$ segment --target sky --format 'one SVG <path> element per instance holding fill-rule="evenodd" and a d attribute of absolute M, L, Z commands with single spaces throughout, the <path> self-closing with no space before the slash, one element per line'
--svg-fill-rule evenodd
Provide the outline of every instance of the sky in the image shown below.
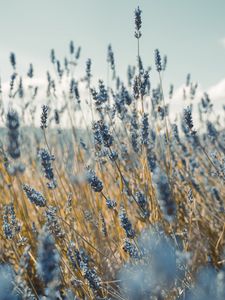
<path fill-rule="evenodd" d="M 96 76 L 104 79 L 106 75 L 106 48 L 111 42 L 115 57 L 116 66 L 118 73 L 125 77 L 128 64 L 135 64 L 137 55 L 137 42 L 134 36 L 134 9 L 139 5 L 142 11 L 142 35 L 140 43 L 140 50 L 144 65 L 154 65 L 154 49 L 159 48 L 162 55 L 166 54 L 168 58 L 168 67 L 164 79 L 167 84 L 173 83 L 178 89 L 185 80 L 187 73 L 191 73 L 193 81 L 197 81 L 201 86 L 202 90 L 214 90 L 214 94 L 218 93 L 218 88 L 225 97 L 225 0 L 110 0 L 30 0 L 10 1 L 0 0 L 1 7 L 0 12 L 0 76 L 7 81 L 12 70 L 9 63 L 9 53 L 13 51 L 16 55 L 19 69 L 23 72 L 27 70 L 29 62 L 33 62 L 35 74 L 40 77 L 45 76 L 45 72 L 50 66 L 49 57 L 50 49 L 55 48 L 57 57 L 62 58 L 68 53 L 68 47 L 70 40 L 74 40 L 75 46 L 81 46 L 81 70 L 85 68 L 85 61 L 90 57 L 93 62 L 93 71 Z M 151 77 L 157 76 L 153 71 Z"/>

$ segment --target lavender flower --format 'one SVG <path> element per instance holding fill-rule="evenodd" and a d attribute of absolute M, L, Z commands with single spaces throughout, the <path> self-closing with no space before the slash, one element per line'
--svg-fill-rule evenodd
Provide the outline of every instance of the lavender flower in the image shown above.
<path fill-rule="evenodd" d="M 55 109 L 54 112 L 54 119 L 56 124 L 59 125 L 60 123 L 60 118 L 59 113 L 57 109 Z"/>
<path fill-rule="evenodd" d="M 34 74 L 33 76 L 33 64 L 30 64 L 29 67 L 27 74 L 27 75 L 29 78 L 33 78 Z"/>
<path fill-rule="evenodd" d="M 180 139 L 177 125 L 176 124 L 172 124 L 171 128 L 172 126 L 172 130 L 173 136 L 178 144 L 180 144 Z"/>
<path fill-rule="evenodd" d="M 128 253 L 130 257 L 136 259 L 140 259 L 141 257 L 141 256 L 136 246 L 127 239 L 125 239 L 125 242 L 123 246 L 123 250 Z"/>
<path fill-rule="evenodd" d="M 53 206 L 49 206 L 47 210 L 45 212 L 46 224 L 45 224 L 49 231 L 51 233 L 57 238 L 63 238 L 65 235 L 65 233 L 60 222 L 59 217 L 58 219 L 56 212 L 57 214 L 57 208 Z"/>
<path fill-rule="evenodd" d="M 97 273 L 95 269 L 90 267 L 89 264 L 90 259 L 83 249 L 78 250 L 78 248 L 77 250 L 72 242 L 68 249 L 68 255 L 70 260 L 72 264 L 76 271 L 79 267 L 80 268 L 85 279 L 88 281 L 89 285 L 93 290 L 95 292 L 99 290 L 101 286 L 101 280 Z"/>
<path fill-rule="evenodd" d="M 102 137 L 99 126 L 98 122 L 93 122 L 92 127 L 93 135 L 94 139 L 94 143 L 95 147 L 96 148 L 100 149 L 103 143 Z"/>
<path fill-rule="evenodd" d="M 9 219 L 9 209 L 7 205 L 4 207 L 3 222 L 3 231 L 6 238 L 7 239 L 12 239 L 13 237 L 13 231 L 11 227 L 11 225 Z"/>
<path fill-rule="evenodd" d="M 109 198 L 106 199 L 106 204 L 109 209 L 112 209 L 116 207 L 117 206 L 117 202 L 113 200 L 112 200 Z"/>
<path fill-rule="evenodd" d="M 91 89 L 91 91 L 93 99 L 95 102 L 96 109 L 99 110 L 101 109 L 103 104 L 108 101 L 108 96 L 107 89 L 106 89 L 104 84 L 102 80 L 99 80 L 99 92 L 95 92 L 97 91 L 95 89 Z"/>
<path fill-rule="evenodd" d="M 171 84 L 169 90 L 169 98 L 172 99 L 173 97 L 174 88 L 173 84 Z"/>
<path fill-rule="evenodd" d="M 142 11 L 140 10 L 139 6 L 138 6 L 134 13 L 135 15 L 135 36 L 138 40 L 141 36 L 141 32 L 140 31 L 142 23 L 141 16 Z"/>
<path fill-rule="evenodd" d="M 23 187 L 22 185 L 24 192 L 25 192 L 28 199 L 37 206 L 42 207 L 46 206 L 46 200 L 42 194 L 29 186 L 30 185 L 24 184 L 23 183 Z"/>
<path fill-rule="evenodd" d="M 135 110 L 132 111 L 131 122 L 131 129 L 130 127 L 131 135 L 131 143 L 134 151 L 137 153 L 139 152 L 139 139 L 138 141 L 139 137 L 138 130 L 139 129 L 138 118 L 137 111 Z"/>
<path fill-rule="evenodd" d="M 141 58 L 140 55 L 139 55 L 137 59 L 138 59 L 138 66 L 139 72 L 139 76 L 143 75 L 144 71 L 143 63 Z"/>
<path fill-rule="evenodd" d="M 15 287 L 14 289 L 15 274 L 13 270 L 10 265 L 2 264 L 0 264 L 0 299 L 5 300 L 22 300 L 22 296 L 21 298 L 16 292 Z"/>
<path fill-rule="evenodd" d="M 148 203 L 148 202 L 144 194 L 140 191 L 138 191 L 137 193 L 136 191 L 136 196 L 137 202 L 141 209 L 141 216 L 142 214 L 144 218 L 148 218 L 150 214 Z"/>
<path fill-rule="evenodd" d="M 77 51 L 75 55 L 75 58 L 77 61 L 80 57 L 81 49 L 80 45 L 77 49 Z"/>
<path fill-rule="evenodd" d="M 20 232 L 21 228 L 18 221 L 17 221 L 16 217 L 13 203 L 11 203 L 9 204 L 4 206 L 3 221 L 3 231 L 6 238 L 7 239 L 12 239 L 16 234 Z"/>
<path fill-rule="evenodd" d="M 139 97 L 140 92 L 139 89 L 139 77 L 137 76 L 135 76 L 133 86 L 133 94 L 135 99 L 137 100 Z"/>
<path fill-rule="evenodd" d="M 8 211 L 9 213 L 11 226 L 14 232 L 14 235 L 20 232 L 21 228 L 21 227 L 16 217 L 16 215 L 13 202 L 12 201 L 9 205 L 8 203 Z"/>
<path fill-rule="evenodd" d="M 75 50 L 74 43 L 73 41 L 70 41 L 69 48 L 71 56 L 73 53 L 74 55 Z"/>
<path fill-rule="evenodd" d="M 189 105 L 186 109 L 185 107 L 183 114 L 184 112 L 184 120 L 186 125 L 191 132 L 193 128 L 192 110 L 192 109 Z"/>
<path fill-rule="evenodd" d="M 8 152 L 10 156 L 14 159 L 18 159 L 19 158 L 21 154 L 19 146 L 19 126 L 20 126 L 18 114 L 15 110 L 9 110 L 7 114 L 7 122 L 6 126 L 8 127 L 8 141 L 9 139 L 8 148 Z"/>
<path fill-rule="evenodd" d="M 204 93 L 204 97 L 202 98 L 201 99 L 200 107 L 202 112 L 206 113 L 208 112 L 209 114 L 212 110 L 213 104 L 212 104 L 208 94 L 206 93 Z"/>
<path fill-rule="evenodd" d="M 47 105 L 43 105 L 42 107 L 41 122 L 41 126 L 40 126 L 43 130 L 47 128 L 47 123 L 48 113 L 49 107 Z"/>
<path fill-rule="evenodd" d="M 88 265 L 88 264 L 90 260 L 89 256 L 87 254 L 84 249 L 82 249 L 78 250 L 73 242 L 71 242 L 68 248 L 67 253 L 67 254 L 74 269 L 77 270 L 79 268 L 82 261 L 86 264 Z"/>
<path fill-rule="evenodd" d="M 68 60 L 65 56 L 64 61 L 64 67 L 67 72 L 67 74 L 68 76 L 70 71 L 69 70 L 69 66 L 68 68 L 69 64 Z"/>
<path fill-rule="evenodd" d="M 151 171 L 152 173 L 153 171 L 156 167 L 156 155 L 152 148 L 153 147 L 148 147 L 147 150 L 147 155 L 148 165 Z"/>
<path fill-rule="evenodd" d="M 158 72 L 162 71 L 162 66 L 160 53 L 158 49 L 156 49 L 155 52 L 155 61 L 156 69 Z"/>
<path fill-rule="evenodd" d="M 109 129 L 109 127 L 102 121 L 104 120 L 100 120 L 98 121 L 93 123 L 93 127 L 92 125 L 94 136 L 95 144 L 98 145 L 103 145 L 108 148 L 112 146 L 113 141 L 113 137 L 110 132 Z"/>
<path fill-rule="evenodd" d="M 125 103 L 129 106 L 132 102 L 132 98 L 128 91 L 126 89 L 122 83 L 121 92 L 121 98 L 123 98 Z"/>
<path fill-rule="evenodd" d="M 167 62 L 167 57 L 166 54 L 163 58 L 162 70 L 165 71 L 166 70 Z"/>
<path fill-rule="evenodd" d="M 101 192 L 103 189 L 103 185 L 102 183 L 96 175 L 94 171 L 94 170 L 89 169 L 88 171 L 87 178 L 88 182 L 95 193 L 96 192 Z"/>
<path fill-rule="evenodd" d="M 78 82 L 76 82 L 72 77 L 70 84 L 70 94 L 72 99 L 74 97 L 77 101 L 79 105 L 80 102 L 80 95 L 78 87 Z"/>
<path fill-rule="evenodd" d="M 186 79 L 186 86 L 188 87 L 190 85 L 191 75 L 192 74 L 188 73 Z"/>
<path fill-rule="evenodd" d="M 101 280 L 99 276 L 97 274 L 96 270 L 93 268 L 89 268 L 87 264 L 82 261 L 81 260 L 80 267 L 81 269 L 84 277 L 88 282 L 90 286 L 94 291 L 98 291 L 100 289 L 101 285 Z"/>
<path fill-rule="evenodd" d="M 24 97 L 24 90 L 23 85 L 22 78 L 21 76 L 19 80 L 18 93 L 19 97 L 22 98 Z"/>
<path fill-rule="evenodd" d="M 15 80 L 17 76 L 17 73 L 14 72 L 11 76 L 10 79 L 10 97 L 12 97 L 12 93 L 14 86 Z"/>
<path fill-rule="evenodd" d="M 133 239 L 135 236 L 135 232 L 132 227 L 132 225 L 127 216 L 126 212 L 124 208 L 121 208 L 119 215 L 120 219 L 121 225 L 125 231 L 127 236 L 127 238 L 129 238 Z"/>
<path fill-rule="evenodd" d="M 198 85 L 197 83 L 193 84 L 194 83 L 191 83 L 190 88 L 190 95 L 191 99 L 195 99 L 193 98 L 195 97 Z"/>
<path fill-rule="evenodd" d="M 89 58 L 86 62 L 86 76 L 88 83 L 89 84 L 90 84 L 91 72 L 91 59 Z"/>
<path fill-rule="evenodd" d="M 142 117 L 142 122 L 141 135 L 141 139 L 142 145 L 148 145 L 149 141 L 149 127 L 148 114 L 144 113 Z"/>
<path fill-rule="evenodd" d="M 55 50 L 53 49 L 52 50 L 51 48 L 50 57 L 52 64 L 54 64 L 56 60 L 55 54 Z"/>
<path fill-rule="evenodd" d="M 102 213 L 100 211 L 99 216 L 101 223 L 101 229 L 103 236 L 105 236 L 106 238 L 107 234 L 107 229 L 105 219 Z"/>
<path fill-rule="evenodd" d="M 115 79 L 115 66 L 114 55 L 111 44 L 108 46 L 108 50 L 107 61 L 110 65 L 111 68 L 113 72 L 113 76 Z"/>
<path fill-rule="evenodd" d="M 140 85 L 140 93 L 143 99 L 144 95 L 146 95 L 149 88 L 150 88 L 149 74 L 148 70 L 147 72 L 146 70 L 142 76 L 142 77 Z"/>
<path fill-rule="evenodd" d="M 47 184 L 50 189 L 52 189 L 56 188 L 57 184 L 56 180 L 54 176 L 52 165 L 52 161 L 56 160 L 55 159 L 54 156 L 49 154 L 49 152 L 45 149 L 40 149 L 38 153 L 39 158 L 40 156 L 41 161 L 42 169 L 44 173 L 46 178 L 49 180 L 48 184 Z"/>
<path fill-rule="evenodd" d="M 16 57 L 14 53 L 12 51 L 10 54 L 10 62 L 14 70 L 16 69 Z"/>
<path fill-rule="evenodd" d="M 109 159 L 112 161 L 116 161 L 118 158 L 118 154 L 115 150 L 111 150 L 108 155 Z"/>
<path fill-rule="evenodd" d="M 55 242 L 53 237 L 52 236 L 45 227 L 43 227 L 41 233 L 39 234 L 38 241 L 38 251 L 37 268 L 37 272 L 39 276 L 43 281 L 46 285 L 47 285 L 52 282 L 58 281 L 60 276 L 60 257 L 58 252 L 55 246 Z"/>
<path fill-rule="evenodd" d="M 56 66 L 57 72 L 61 80 L 63 74 L 63 70 L 62 70 L 60 61 L 58 59 L 56 62 Z"/>
<path fill-rule="evenodd" d="M 156 228 L 150 228 L 152 229 L 143 231 L 138 239 L 137 246 L 139 251 L 138 252 L 134 245 L 127 241 L 125 245 L 125 250 L 129 253 L 131 257 L 136 259 L 125 264 L 119 272 L 119 278 L 121 282 L 121 287 L 126 299 L 166 299 L 163 296 L 163 292 L 174 285 L 176 278 L 179 274 L 178 271 L 178 267 L 176 263 L 176 255 L 175 248 L 170 240 L 163 234 L 157 232 Z"/>
<path fill-rule="evenodd" d="M 132 80 L 135 74 L 135 67 L 131 67 L 129 64 L 127 71 L 128 85 L 130 88 L 132 85 Z"/>
<path fill-rule="evenodd" d="M 153 171 L 153 181 L 156 187 L 157 198 L 160 208 L 164 214 L 165 218 L 170 222 L 171 221 L 175 218 L 176 208 L 175 202 L 174 201 L 172 197 L 171 191 L 167 175 L 158 167 L 156 167 Z"/>
<path fill-rule="evenodd" d="M 214 143 L 218 137 L 219 134 L 213 123 L 209 121 L 208 120 L 206 124 L 207 126 L 207 131 L 211 141 Z"/>
<path fill-rule="evenodd" d="M 36 300 L 36 298 L 33 293 L 27 282 L 24 278 L 25 275 L 26 277 L 26 272 L 29 272 L 30 262 L 30 257 L 29 252 L 31 249 L 30 245 L 26 246 L 22 255 L 20 258 L 18 272 L 17 270 L 15 281 L 15 290 L 16 290 L 21 294 L 22 294 L 24 300 Z"/>
<path fill-rule="evenodd" d="M 210 193 L 211 191 L 211 193 L 213 197 L 216 201 L 220 212 L 224 212 L 225 211 L 223 201 L 223 199 L 222 199 L 218 190 L 216 187 L 212 187 Z"/>

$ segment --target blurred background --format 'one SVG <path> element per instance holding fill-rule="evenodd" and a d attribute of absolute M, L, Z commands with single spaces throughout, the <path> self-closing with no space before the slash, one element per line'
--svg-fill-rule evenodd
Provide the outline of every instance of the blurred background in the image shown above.
<path fill-rule="evenodd" d="M 12 70 L 9 60 L 9 52 L 15 52 L 17 60 L 17 65 L 19 72 L 26 74 L 29 64 L 33 62 L 36 81 L 46 80 L 46 71 L 50 65 L 50 50 L 54 48 L 59 59 L 63 59 L 68 53 L 69 42 L 73 39 L 75 46 L 82 46 L 79 67 L 76 71 L 80 77 L 85 71 L 85 63 L 88 57 L 92 59 L 92 67 L 94 78 L 106 79 L 107 68 L 106 63 L 107 47 L 110 42 L 114 53 L 117 72 L 125 81 L 128 64 L 135 64 L 137 60 L 137 44 L 134 35 L 134 9 L 139 5 L 142 11 L 142 35 L 140 45 L 141 56 L 145 65 L 153 66 L 151 77 L 153 84 L 158 80 L 154 69 L 154 49 L 159 48 L 162 55 L 166 54 L 168 58 L 168 65 L 164 80 L 164 87 L 168 88 L 170 84 L 174 84 L 174 98 L 180 98 L 187 73 L 191 73 L 193 82 L 199 82 L 199 95 L 204 91 L 208 91 L 213 100 L 220 103 L 224 100 L 225 92 L 225 0 L 182 0 L 156 0 L 144 0 L 140 1 L 130 0 L 90 0 L 66 0 L 62 1 L 56 0 L 38 0 L 5 1 L 1 0 L 0 21 L 1 50 L 0 55 L 0 74 L 4 87 L 8 86 L 9 80 Z"/>

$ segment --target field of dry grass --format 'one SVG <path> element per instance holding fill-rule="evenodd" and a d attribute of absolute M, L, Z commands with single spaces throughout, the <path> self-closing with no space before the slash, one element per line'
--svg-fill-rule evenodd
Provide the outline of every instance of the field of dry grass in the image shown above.
<path fill-rule="evenodd" d="M 69 56 L 64 62 L 60 62 L 52 49 L 51 56 L 53 71 L 48 73 L 45 104 L 38 111 L 38 87 L 32 84 L 33 68 L 31 64 L 27 76 L 31 80 L 28 87 L 23 86 L 23 79 L 18 75 L 15 54 L 10 56 L 13 72 L 10 83 L 7 107 L 1 94 L 1 115 L 5 128 L 1 129 L 0 172 L 0 299 L 185 299 L 189 300 L 214 299 L 225 300 L 224 239 L 225 158 L 224 154 L 225 146 L 224 119 L 214 116 L 213 103 L 205 93 L 200 102 L 196 103 L 195 95 L 197 87 L 188 74 L 185 89 L 184 110 L 174 123 L 170 117 L 170 102 L 174 100 L 172 86 L 168 94 L 164 89 L 162 80 L 166 67 L 166 57 L 162 58 L 157 49 L 155 53 L 155 66 L 159 83 L 153 88 L 150 83 L 151 69 L 143 67 L 139 45 L 141 38 L 141 13 L 138 8 L 135 12 L 135 36 L 137 40 L 139 65 L 128 69 L 128 77 L 124 83 L 116 72 L 113 50 L 109 45 L 107 59 L 109 79 L 105 84 L 102 80 L 96 88 L 92 85 L 91 60 L 87 61 L 85 77 L 76 78 L 76 67 L 79 62 L 80 50 L 70 43 Z M 199 124 L 193 124 L 192 112 L 193 106 L 198 107 Z M 39 129 L 35 125 L 35 119 L 39 120 Z M 85 87 L 85 94 L 78 89 Z"/>

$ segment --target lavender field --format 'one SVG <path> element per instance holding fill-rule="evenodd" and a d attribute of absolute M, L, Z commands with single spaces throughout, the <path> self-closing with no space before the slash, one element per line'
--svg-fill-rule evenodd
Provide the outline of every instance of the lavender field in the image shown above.
<path fill-rule="evenodd" d="M 147 42 L 143 33 L 148 13 L 137 6 L 133 15 L 133 32 L 129 33 L 135 41 L 136 59 L 127 68 L 127 77 L 120 76 L 113 45 L 109 44 L 104 59 L 106 76 L 104 80 L 93 75 L 91 58 L 87 58 L 85 65 L 80 64 L 83 49 L 72 40 L 65 47 L 66 51 L 64 60 L 57 56 L 57 49 L 50 50 L 49 60 L 50 66 L 42 82 L 35 77 L 35 65 L 30 64 L 24 75 L 18 69 L 19 60 L 14 52 L 9 54 L 10 80 L 0 86 L 0 296 L 0 300 L 43 299 L 71 300 L 75 299 L 162 300 L 225 300 L 225 136 L 225 101 L 220 107 L 208 93 L 199 91 L 199 87 L 188 71 L 176 108 L 173 84 L 166 83 L 167 56 L 157 48 L 152 55 L 154 59 L 150 64 L 142 59 L 142 50 Z"/>

